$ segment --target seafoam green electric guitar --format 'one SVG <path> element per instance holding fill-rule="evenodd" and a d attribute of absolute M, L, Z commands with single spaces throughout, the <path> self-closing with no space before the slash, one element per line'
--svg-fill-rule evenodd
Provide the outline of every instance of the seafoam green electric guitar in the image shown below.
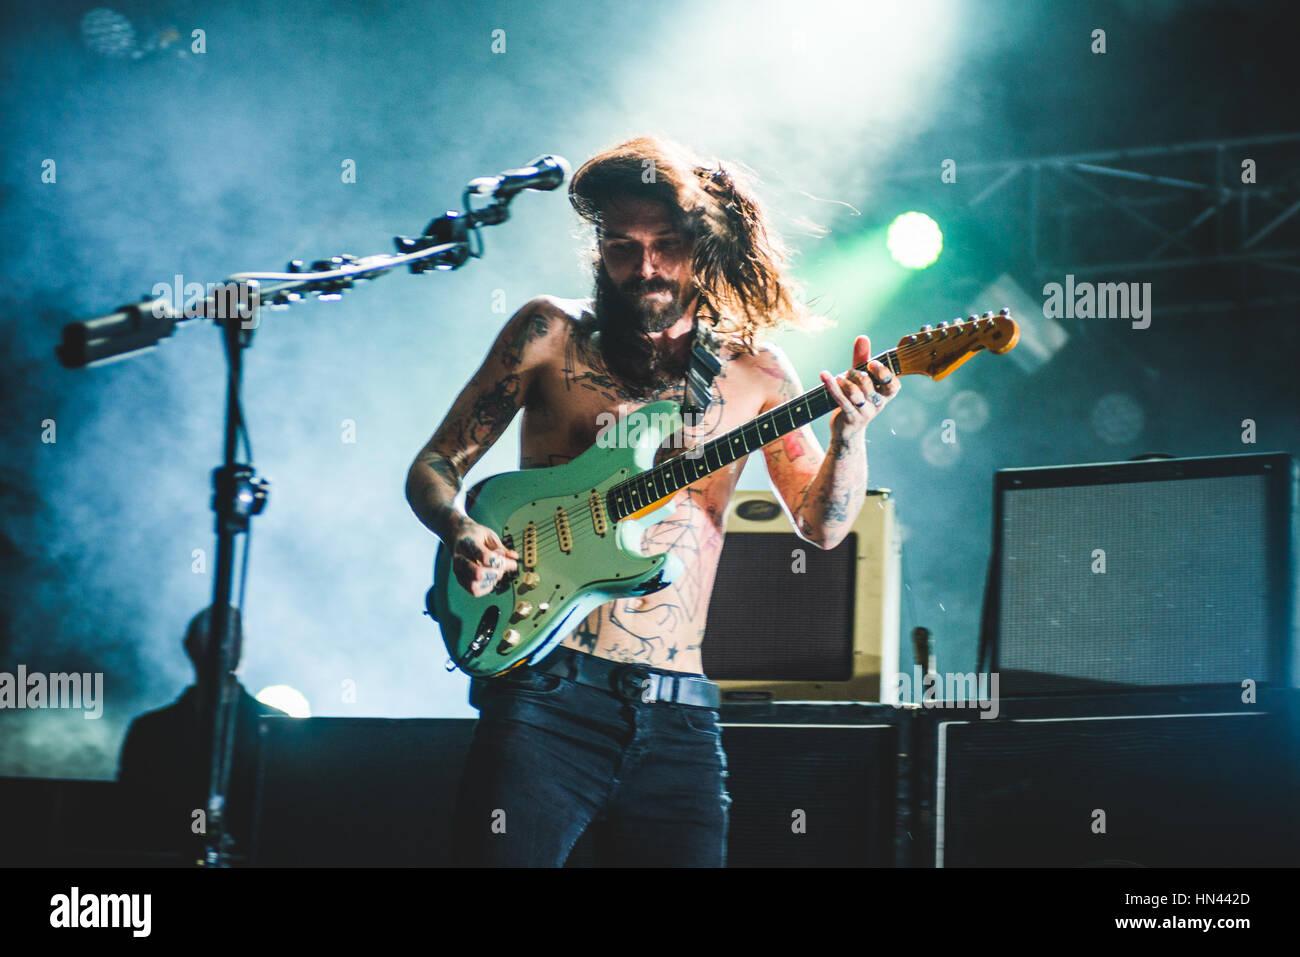
<path fill-rule="evenodd" d="M 673 514 L 672 497 L 677 492 L 831 411 L 837 405 L 823 384 L 688 452 L 654 464 L 659 446 L 682 426 L 677 402 L 661 401 L 636 410 L 643 428 L 631 430 L 628 443 L 610 448 L 598 443 L 567 464 L 507 473 L 485 478 L 467 493 L 467 513 L 474 521 L 496 530 L 506 545 L 520 554 L 517 571 L 502 578 L 494 593 L 474 598 L 454 577 L 449 546 L 440 545 L 425 606 L 438 623 L 454 665 L 475 677 L 492 677 L 545 656 L 595 608 L 618 597 L 648 594 L 669 586 L 683 571 L 673 554 L 643 555 L 640 548 L 644 531 Z M 1004 354 L 1016 345 L 1020 331 L 1006 308 L 997 317 L 992 313 L 923 330 L 900 341 L 898 346 L 874 357 L 898 375 L 921 374 L 939 380 L 980 351 Z"/>

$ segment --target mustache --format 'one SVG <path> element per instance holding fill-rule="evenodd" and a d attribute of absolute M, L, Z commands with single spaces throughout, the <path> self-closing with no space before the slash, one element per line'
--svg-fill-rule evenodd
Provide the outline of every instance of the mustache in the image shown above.
<path fill-rule="evenodd" d="M 638 278 L 629 280 L 619 287 L 619 291 L 627 295 L 635 295 L 648 292 L 656 292 L 660 291 L 675 292 L 675 287 L 665 279 L 658 279 L 642 280 Z"/>

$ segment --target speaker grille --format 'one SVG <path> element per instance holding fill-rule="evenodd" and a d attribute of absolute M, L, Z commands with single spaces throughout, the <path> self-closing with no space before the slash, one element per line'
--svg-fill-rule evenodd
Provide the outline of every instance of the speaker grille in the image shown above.
<path fill-rule="evenodd" d="M 721 555 L 706 628 L 703 652 L 704 671 L 714 680 L 848 681 L 852 676 L 853 613 L 859 536 L 852 532 L 840 546 L 829 551 L 816 548 L 791 533 L 729 533 Z M 797 550 L 802 551 L 803 572 L 796 571 Z"/>
<path fill-rule="evenodd" d="M 1099 682 L 1143 686 L 1239 683 L 1245 678 L 1267 681 L 1270 676 L 1268 569 L 1267 489 L 1264 475 L 1244 475 L 1100 485 L 1006 490 L 1002 499 L 999 668 L 1003 674 L 1025 672 L 1087 679 L 1052 683 L 1052 690 L 1093 687 Z M 1101 573 L 1097 551 L 1104 552 L 1105 571 Z"/>
<path fill-rule="evenodd" d="M 894 858 L 895 780 L 900 737 L 897 726 L 817 728 L 729 726 L 722 735 L 730 768 L 728 786 L 733 802 L 729 816 L 728 867 L 769 866 L 890 866 Z"/>

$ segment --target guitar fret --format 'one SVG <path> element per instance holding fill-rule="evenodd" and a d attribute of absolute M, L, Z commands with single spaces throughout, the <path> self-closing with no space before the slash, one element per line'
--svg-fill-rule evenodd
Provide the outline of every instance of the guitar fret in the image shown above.
<path fill-rule="evenodd" d="M 693 450 L 693 454 L 683 454 L 613 487 L 606 495 L 607 510 L 619 520 L 669 496 L 774 441 L 779 437 L 810 423 L 838 406 L 824 385 L 778 406 L 723 435 Z M 896 375 L 901 375 L 901 360 L 895 348 L 875 357 Z"/>
<path fill-rule="evenodd" d="M 794 420 L 791 407 L 783 406 L 773 412 L 774 420 L 779 413 L 784 412 L 786 417 L 787 426 L 782 431 L 792 431 L 798 427 Z"/>

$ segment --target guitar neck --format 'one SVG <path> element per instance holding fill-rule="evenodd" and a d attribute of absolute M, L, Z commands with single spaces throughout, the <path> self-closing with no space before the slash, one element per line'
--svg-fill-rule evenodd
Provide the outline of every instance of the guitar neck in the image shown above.
<path fill-rule="evenodd" d="M 830 412 L 838 404 L 825 385 L 821 385 L 682 455 L 678 455 L 643 473 L 612 487 L 607 494 L 607 507 L 615 521 L 621 520 L 727 466 L 786 434 L 796 430 Z M 870 361 L 880 361 L 895 375 L 903 374 L 896 347 L 874 356 Z M 854 368 L 867 371 L 867 362 Z"/>

